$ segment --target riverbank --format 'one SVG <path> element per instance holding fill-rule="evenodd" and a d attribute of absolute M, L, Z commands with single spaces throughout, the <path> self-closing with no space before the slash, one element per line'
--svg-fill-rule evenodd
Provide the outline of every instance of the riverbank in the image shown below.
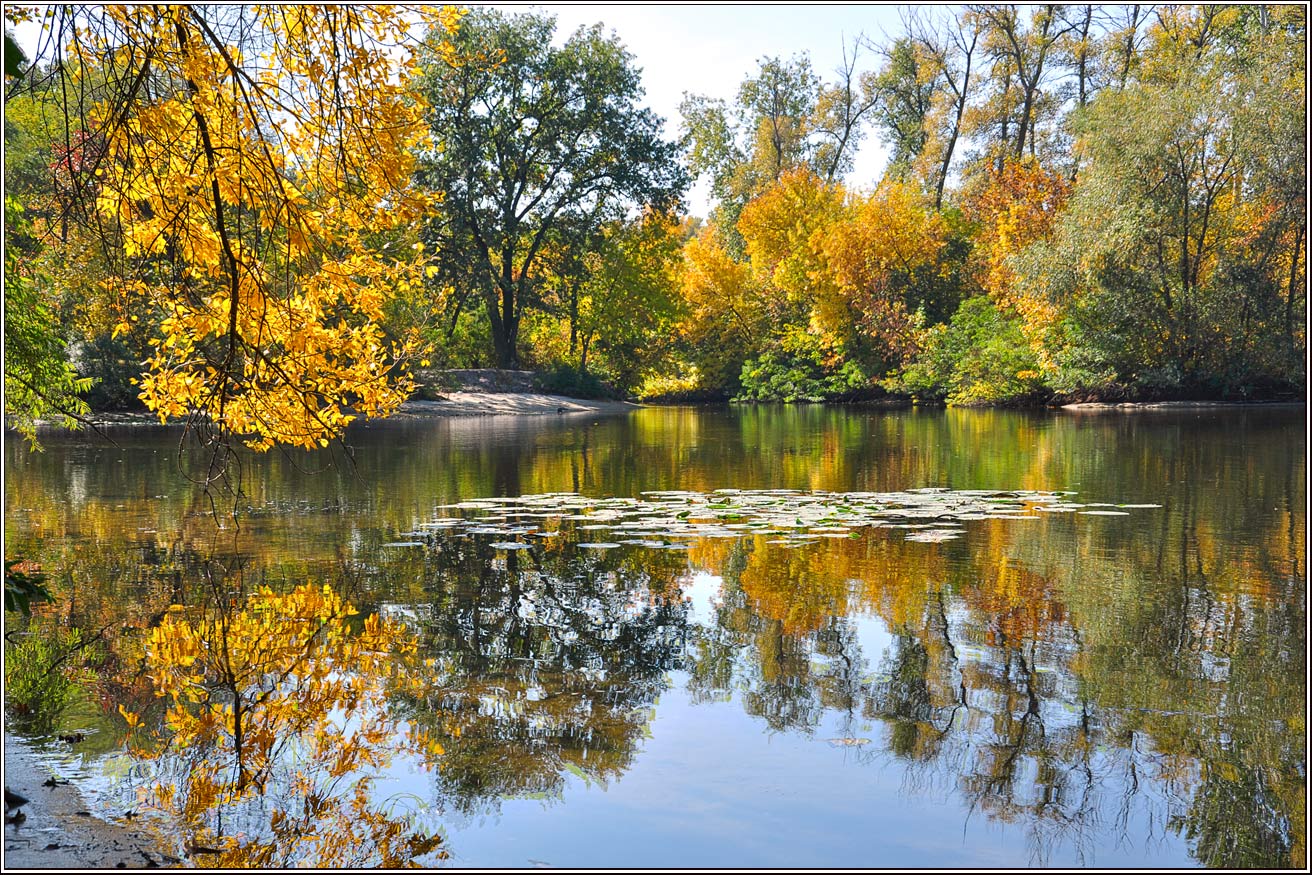
<path fill-rule="evenodd" d="M 566 416 L 583 414 L 600 415 L 620 414 L 640 409 L 644 406 L 626 401 L 581 399 L 565 396 L 531 392 L 487 392 L 462 390 L 444 393 L 440 398 L 413 398 L 403 403 L 391 418 L 412 419 L 457 417 L 512 416 Z M 160 424 L 157 416 L 147 411 L 91 413 L 84 420 L 89 426 L 136 426 Z M 55 423 L 39 422 L 38 429 L 56 428 Z M 6 427 L 13 426 L 6 417 Z"/>
<path fill-rule="evenodd" d="M 614 414 L 640 409 L 641 405 L 624 401 L 581 399 L 535 392 L 491 392 L 463 390 L 443 393 L 440 399 L 412 399 L 405 402 L 394 416 L 406 418 L 438 417 L 562 415 L 581 414 Z"/>
<path fill-rule="evenodd" d="M 677 406 L 681 404 L 656 402 L 641 404 L 619 400 L 587 399 L 538 392 L 475 388 L 428 393 L 429 397 L 415 397 L 403 403 L 392 418 L 409 419 L 502 416 L 533 416 L 610 415 L 627 413 L 647 407 Z M 973 410 L 987 407 L 1021 410 L 1063 410 L 1078 413 L 1118 412 L 1122 413 L 1228 409 L 1293 409 L 1305 407 L 1306 401 L 1182 401 L 1082 402 L 1059 405 L 968 405 Z M 94 426 L 158 425 L 158 417 L 146 411 L 92 413 L 86 421 Z M 875 401 L 838 402 L 806 402 L 844 406 L 859 409 L 882 409 L 893 410 L 920 406 L 941 407 L 937 404 L 918 405 L 908 399 L 887 399 Z M 682 402 L 696 407 L 736 404 L 784 405 L 784 402 L 703 402 Z M 54 426 L 42 423 L 42 428 Z"/>
<path fill-rule="evenodd" d="M 7 735 L 4 744 L 4 781 L 6 789 L 16 792 L 28 800 L 18 809 L 24 815 L 19 823 L 6 823 L 4 827 L 4 871 L 36 869 L 138 869 L 177 866 L 182 861 L 161 852 L 147 830 L 101 819 L 90 813 L 86 801 L 74 784 L 66 782 L 55 783 L 51 772 L 25 743 Z"/>
<path fill-rule="evenodd" d="M 1062 405 L 1060 409 L 1078 412 L 1095 412 L 1114 411 L 1127 412 L 1150 411 L 1170 411 L 1224 409 L 1294 409 L 1306 406 L 1304 401 L 1243 401 L 1237 402 L 1215 401 L 1158 401 L 1154 402 L 1085 402 Z"/>

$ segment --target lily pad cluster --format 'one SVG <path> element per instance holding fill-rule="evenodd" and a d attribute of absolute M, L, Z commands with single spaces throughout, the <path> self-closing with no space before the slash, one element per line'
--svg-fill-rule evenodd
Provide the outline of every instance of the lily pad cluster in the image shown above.
<path fill-rule="evenodd" d="M 767 543 L 794 547 L 828 538 L 858 538 L 862 529 L 881 528 L 905 530 L 907 541 L 944 542 L 965 534 L 964 522 L 986 519 L 1036 519 L 1045 514 L 1128 515 L 1128 509 L 1158 507 L 1151 504 L 1076 503 L 1070 499 L 1074 492 L 965 490 L 924 488 L 898 492 L 845 492 L 721 489 L 710 493 L 672 490 L 642 492 L 640 497 L 591 497 L 573 493 L 553 493 L 469 500 L 436 508 L 444 514 L 404 536 L 496 536 L 492 547 L 509 550 L 530 548 L 532 539 L 558 537 L 562 525 L 571 524 L 580 537 L 579 548 L 598 551 L 629 545 L 660 549 L 688 549 L 688 542 L 703 538 L 736 538 L 768 535 Z M 417 544 L 408 540 L 395 546 Z"/>

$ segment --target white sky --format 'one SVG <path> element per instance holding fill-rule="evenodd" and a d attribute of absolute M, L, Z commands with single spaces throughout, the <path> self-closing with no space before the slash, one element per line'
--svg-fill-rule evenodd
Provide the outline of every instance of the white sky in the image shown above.
<path fill-rule="evenodd" d="M 898 7 L 889 5 L 852 4 L 622 5 L 598 4 L 528 4 L 500 3 L 491 5 L 509 12 L 544 10 L 557 16 L 557 40 L 562 43 L 576 28 L 601 22 L 614 32 L 641 68 L 648 106 L 665 119 L 667 137 L 677 137 L 679 121 L 678 107 L 685 91 L 733 101 L 741 82 L 758 69 L 757 59 L 775 56 L 787 59 L 802 52 L 809 55 L 813 69 L 824 81 L 832 81 L 841 60 L 843 43 L 863 32 L 882 47 L 900 28 Z M 881 174 L 888 154 L 875 132 L 869 130 L 856 156 L 855 168 L 846 181 L 853 186 L 872 186 Z M 688 202 L 690 213 L 704 217 L 709 210 L 705 182 L 690 191 Z M 857 70 L 877 68 L 879 60 L 868 50 L 862 51 Z"/>

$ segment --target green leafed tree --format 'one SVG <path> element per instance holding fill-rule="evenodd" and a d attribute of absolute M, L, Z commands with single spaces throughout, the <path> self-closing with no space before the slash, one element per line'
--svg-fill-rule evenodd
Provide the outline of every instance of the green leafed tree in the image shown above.
<path fill-rule="evenodd" d="M 41 291 L 38 280 L 29 268 L 36 254 L 37 244 L 29 235 L 21 206 L 11 196 L 5 196 L 4 315 L 4 381 L 5 413 L 14 416 L 17 427 L 36 445 L 35 427 L 38 420 L 52 418 L 73 428 L 89 409 L 79 394 L 89 390 L 92 380 L 79 377 L 68 360 L 58 321 Z"/>
<path fill-rule="evenodd" d="M 915 45 L 910 38 L 898 38 L 888 50 L 884 64 L 874 82 L 876 101 L 874 120 L 889 151 L 889 175 L 898 176 L 906 174 L 924 150 L 928 140 L 928 120 L 935 97 L 943 87 L 943 78 L 935 67 L 917 54 Z"/>
<path fill-rule="evenodd" d="M 543 14 L 510 15 L 478 8 L 462 19 L 456 34 L 432 32 L 432 40 L 449 38 L 469 61 L 453 65 L 437 53 L 426 60 L 421 85 L 430 103 L 429 120 L 444 146 L 428 156 L 420 176 L 426 185 L 446 193 L 439 217 L 429 228 L 429 238 L 447 262 L 457 261 L 462 269 L 436 279 L 456 286 L 457 297 L 481 296 L 485 302 L 498 367 L 513 368 L 520 364 L 519 335 L 524 313 L 540 306 L 540 261 L 554 231 L 563 226 L 600 225 L 647 206 L 662 211 L 678 202 L 687 184 L 677 144 L 662 139 L 662 119 L 639 105 L 643 95 L 639 71 L 620 42 L 597 25 L 577 31 L 559 46 L 553 44 L 555 19 Z"/>

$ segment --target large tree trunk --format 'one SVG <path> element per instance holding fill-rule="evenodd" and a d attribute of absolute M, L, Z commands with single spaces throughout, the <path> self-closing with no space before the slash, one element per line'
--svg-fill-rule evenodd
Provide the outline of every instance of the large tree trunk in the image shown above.
<path fill-rule="evenodd" d="M 520 364 L 517 353 L 517 331 L 514 323 L 503 323 L 499 330 L 493 330 L 493 339 L 496 357 L 496 364 L 499 369 L 517 370 Z"/>
<path fill-rule="evenodd" d="M 486 300 L 497 367 L 501 369 L 518 369 L 517 340 L 518 319 L 515 310 L 515 292 L 513 286 L 509 290 L 502 288 L 494 290 L 486 295 Z"/>

